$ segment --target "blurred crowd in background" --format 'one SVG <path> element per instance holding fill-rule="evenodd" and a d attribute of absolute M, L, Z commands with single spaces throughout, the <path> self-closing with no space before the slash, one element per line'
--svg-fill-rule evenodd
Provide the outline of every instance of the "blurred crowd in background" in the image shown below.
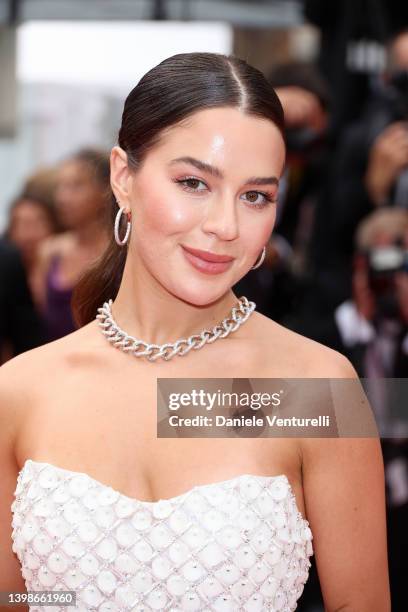
<path fill-rule="evenodd" d="M 280 189 L 276 222 L 263 266 L 247 274 L 233 289 L 238 296 L 245 295 L 256 302 L 257 310 L 295 331 L 342 352 L 352 361 L 360 377 L 369 379 L 406 378 L 408 371 L 408 12 L 393 2 L 355 2 L 333 3 L 313 1 L 303 3 L 304 17 L 320 31 L 319 54 L 315 61 L 290 60 L 282 63 L 271 62 L 265 73 L 283 102 L 287 125 L 287 165 Z M 77 329 L 69 307 L 72 291 L 81 274 L 99 257 L 108 243 L 109 152 L 90 144 L 29 176 L 9 205 L 6 227 L 0 242 L 0 363 L 21 352 L 63 336 Z M 386 470 L 389 553 L 393 611 L 408 611 L 405 550 L 408 543 L 408 433 L 403 431 L 397 437 L 393 431 L 382 439 Z M 312 574 L 298 609 L 303 612 L 323 611 L 316 572 Z M 378 405 L 373 406 L 380 418 L 384 396 L 378 384 Z M 383 49 L 384 63 L 374 61 L 373 49 Z M 369 41 L 377 47 L 359 47 L 355 41 Z"/>

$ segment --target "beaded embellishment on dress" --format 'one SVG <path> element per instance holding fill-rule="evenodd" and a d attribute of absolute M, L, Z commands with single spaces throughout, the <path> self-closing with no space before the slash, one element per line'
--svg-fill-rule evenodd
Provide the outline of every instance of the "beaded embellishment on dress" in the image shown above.
<path fill-rule="evenodd" d="M 145 612 L 153 610 L 180 611 L 276 611 L 291 612 L 295 610 L 309 573 L 310 557 L 313 553 L 312 536 L 308 521 L 299 512 L 291 485 L 285 475 L 265 476 L 245 474 L 223 481 L 197 486 L 175 497 L 152 502 L 131 498 L 83 473 L 28 459 L 19 474 L 12 507 L 12 548 L 20 561 L 27 590 L 71 590 L 76 592 L 76 606 L 53 607 L 53 611 Z M 45 612 L 48 608 L 31 604 L 30 612 Z"/>

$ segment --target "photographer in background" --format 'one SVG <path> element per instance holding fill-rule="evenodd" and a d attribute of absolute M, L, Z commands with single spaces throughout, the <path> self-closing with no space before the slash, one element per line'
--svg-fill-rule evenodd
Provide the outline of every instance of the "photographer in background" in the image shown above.
<path fill-rule="evenodd" d="M 375 206 L 388 205 L 394 205 L 408 207 L 408 28 L 399 33 L 391 43 L 388 58 L 388 68 L 383 77 L 382 85 L 376 106 L 372 111 L 372 119 L 369 126 L 370 130 L 368 136 L 372 140 L 364 182 L 369 197 Z"/>
<path fill-rule="evenodd" d="M 333 314 L 344 347 L 342 352 L 347 354 L 360 376 L 368 378 L 395 377 L 407 377 L 408 371 L 408 211 L 400 208 L 382 208 L 371 213 L 358 227 L 355 237 L 356 248 L 353 258 L 352 297 L 338 306 Z"/>
<path fill-rule="evenodd" d="M 392 38 L 388 45 L 387 70 L 373 84 L 373 94 L 360 120 L 349 127 L 345 132 L 333 165 L 330 238 L 334 241 L 332 248 L 338 250 L 346 277 L 351 271 L 351 258 L 353 250 L 353 235 L 359 222 L 378 206 L 393 206 L 408 207 L 408 29 L 405 29 Z M 345 286 L 343 290 L 349 294 L 350 287 Z"/>
<path fill-rule="evenodd" d="M 387 67 L 385 72 L 372 80 L 372 93 L 360 119 L 351 124 L 343 133 L 336 152 L 330 160 L 319 201 L 316 207 L 309 259 L 310 269 L 310 286 L 298 311 L 298 321 L 295 330 L 340 351 L 342 346 L 333 330 L 333 311 L 343 302 L 352 296 L 352 279 L 354 248 L 353 236 L 359 223 L 368 215 L 379 207 L 406 207 L 408 203 L 408 88 L 406 84 L 408 72 L 408 30 L 404 29 L 389 40 Z"/>
<path fill-rule="evenodd" d="M 400 30 L 403 24 L 408 25 L 408 4 L 399 0 L 342 0 L 342 2 L 327 2 L 327 0 L 303 0 L 303 14 L 306 19 L 319 29 L 319 42 L 318 66 L 328 83 L 333 96 L 330 131 L 330 139 L 334 146 L 347 125 L 360 117 L 361 112 L 371 95 L 371 79 L 373 74 L 377 75 L 383 68 L 385 44 L 392 34 Z"/>
<path fill-rule="evenodd" d="M 278 92 L 299 90 L 306 92 L 316 100 L 314 112 L 297 120 L 294 116 L 291 122 L 286 121 L 287 162 L 278 204 L 276 221 L 274 231 L 286 240 L 292 251 L 291 266 L 296 276 L 301 277 L 307 273 L 308 263 L 307 259 L 315 206 L 327 168 L 328 151 L 326 139 L 330 113 L 330 94 L 326 83 L 314 65 L 308 62 L 295 61 L 275 67 L 269 74 L 269 81 Z"/>
<path fill-rule="evenodd" d="M 401 208 L 382 208 L 373 212 L 360 224 L 356 233 L 356 249 L 353 260 L 353 298 L 344 302 L 335 310 L 335 321 L 344 346 L 343 351 L 350 359 L 361 377 L 365 378 L 370 400 L 382 438 L 381 442 L 384 457 L 387 492 L 388 542 L 392 603 L 392 611 L 405 612 L 408 608 L 408 595 L 405 584 L 406 576 L 405 550 L 408 543 L 408 444 L 407 433 L 408 416 L 403 412 L 406 408 L 398 381 L 388 384 L 386 378 L 406 379 L 408 375 L 408 211 Z"/>

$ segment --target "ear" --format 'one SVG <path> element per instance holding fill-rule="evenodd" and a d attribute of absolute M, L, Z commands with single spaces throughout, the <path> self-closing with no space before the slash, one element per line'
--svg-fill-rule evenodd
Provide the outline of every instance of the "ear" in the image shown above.
<path fill-rule="evenodd" d="M 128 167 L 127 154 L 120 146 L 114 146 L 111 151 L 110 158 L 110 165 L 111 169 L 110 176 L 110 181 L 112 190 L 117 200 L 121 206 L 125 206 L 130 209 L 129 197 L 131 192 L 132 176 Z"/>

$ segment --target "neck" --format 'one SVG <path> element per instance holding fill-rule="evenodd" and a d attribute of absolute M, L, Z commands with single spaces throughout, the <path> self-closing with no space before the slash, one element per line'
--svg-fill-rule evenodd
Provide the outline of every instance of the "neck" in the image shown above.
<path fill-rule="evenodd" d="M 153 278 L 144 267 L 133 264 L 130 257 L 127 258 L 120 288 L 112 307 L 113 317 L 118 325 L 130 335 L 149 343 L 162 344 L 175 341 L 180 338 L 187 338 L 193 334 L 199 333 L 206 328 L 211 329 L 229 315 L 231 308 L 237 304 L 238 299 L 231 289 L 210 305 L 199 306 L 186 302 L 172 294 Z"/>

